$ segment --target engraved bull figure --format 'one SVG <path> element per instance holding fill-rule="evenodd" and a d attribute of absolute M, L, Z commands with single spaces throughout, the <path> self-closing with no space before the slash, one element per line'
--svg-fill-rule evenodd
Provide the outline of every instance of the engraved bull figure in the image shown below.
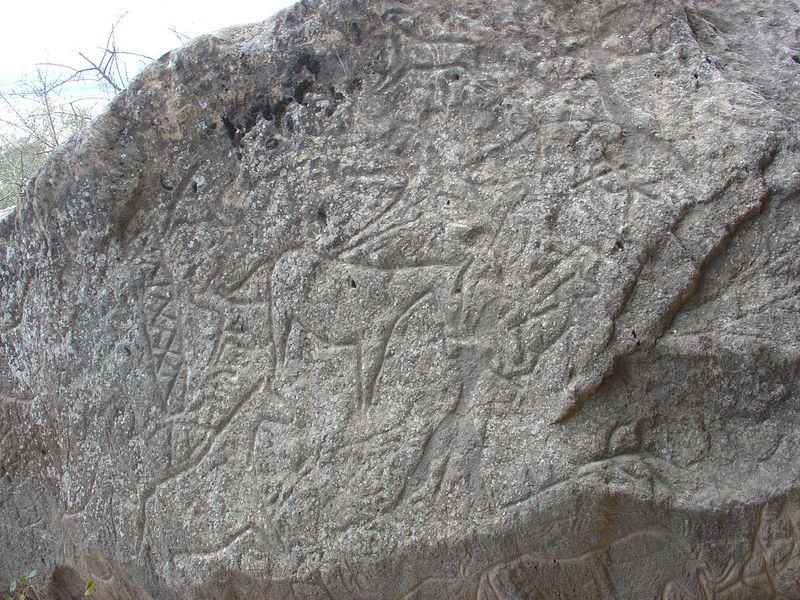
<path fill-rule="evenodd" d="M 372 404 L 389 341 L 397 323 L 425 297 L 432 295 L 443 317 L 445 343 L 457 327 L 460 304 L 461 280 L 469 262 L 393 268 L 380 268 L 349 263 L 341 259 L 325 257 L 313 251 L 304 249 L 286 252 L 276 263 L 271 274 L 272 320 L 277 373 L 284 364 L 291 329 L 295 323 L 329 344 L 354 345 L 357 358 L 357 394 L 360 407 Z"/>

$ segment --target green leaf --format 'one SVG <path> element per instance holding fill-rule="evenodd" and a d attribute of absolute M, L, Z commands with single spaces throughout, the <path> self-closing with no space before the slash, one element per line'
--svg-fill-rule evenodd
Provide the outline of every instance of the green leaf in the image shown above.
<path fill-rule="evenodd" d="M 15 580 L 13 581 L 12 581 L 9 587 L 9 591 L 13 593 L 16 589 L 17 585 L 17 581 Z"/>
<path fill-rule="evenodd" d="M 85 584 L 85 591 L 84 595 L 88 596 L 92 594 L 95 588 L 95 580 L 91 579 L 88 579 Z"/>
<path fill-rule="evenodd" d="M 36 576 L 37 572 L 37 570 L 33 570 L 27 575 L 29 579 L 31 579 Z"/>

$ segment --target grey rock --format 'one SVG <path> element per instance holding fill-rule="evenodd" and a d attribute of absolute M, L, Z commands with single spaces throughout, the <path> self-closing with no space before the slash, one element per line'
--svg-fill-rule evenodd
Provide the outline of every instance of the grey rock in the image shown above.
<path fill-rule="evenodd" d="M 4 221 L 5 220 L 11 215 L 12 215 L 16 207 L 17 206 L 11 206 L 4 208 L 0 209 L 0 222 Z"/>
<path fill-rule="evenodd" d="M 100 598 L 511 599 L 550 598 L 800 598 L 800 394 L 799 186 L 800 8 L 791 1 L 538 1 L 305 1 L 265 22 L 207 35 L 159 59 L 90 126 L 61 148 L 36 177 L 23 204 L 0 224 L 4 259 L 0 269 L 0 578 L 39 568 L 55 597 L 75 597 L 92 576 Z"/>

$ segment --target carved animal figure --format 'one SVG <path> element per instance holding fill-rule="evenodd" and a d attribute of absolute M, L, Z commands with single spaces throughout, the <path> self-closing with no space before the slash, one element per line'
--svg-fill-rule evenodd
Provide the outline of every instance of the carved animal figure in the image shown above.
<path fill-rule="evenodd" d="M 271 275 L 273 333 L 276 355 L 276 371 L 280 370 L 286 359 L 287 344 L 292 326 L 296 324 L 330 344 L 355 345 L 358 363 L 357 393 L 359 404 L 363 407 L 372 403 L 389 340 L 399 320 L 424 298 L 432 294 L 442 313 L 446 338 L 452 332 L 460 309 L 460 277 L 468 264 L 442 264 L 385 269 L 349 263 L 340 259 L 328 258 L 310 250 L 301 249 L 287 252 L 276 262 Z"/>

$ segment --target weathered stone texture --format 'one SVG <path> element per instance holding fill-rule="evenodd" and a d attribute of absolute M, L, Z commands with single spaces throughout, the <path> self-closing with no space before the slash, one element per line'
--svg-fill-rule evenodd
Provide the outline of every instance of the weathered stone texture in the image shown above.
<path fill-rule="evenodd" d="M 26 203 L 0 224 L 4 251 L 0 287 L 0 578 L 38 567 L 61 597 L 72 597 L 85 577 L 97 578 L 99 598 L 475 599 L 588 598 L 800 598 L 800 389 L 800 152 L 800 6 L 789 0 L 606 0 L 398 1 L 323 0 L 303 2 L 262 24 L 233 28 L 201 38 L 155 62 L 95 123 L 58 152 L 32 182 Z"/>

